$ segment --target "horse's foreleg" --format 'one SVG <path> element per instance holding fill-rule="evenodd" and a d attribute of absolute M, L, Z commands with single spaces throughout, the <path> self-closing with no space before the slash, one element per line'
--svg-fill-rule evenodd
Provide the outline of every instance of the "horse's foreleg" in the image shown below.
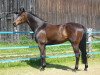
<path fill-rule="evenodd" d="M 79 51 L 76 51 L 75 54 L 76 59 L 75 70 L 77 70 L 79 65 L 79 61 L 80 55 Z M 77 54 L 77 52 L 78 52 L 78 53 Z"/>
<path fill-rule="evenodd" d="M 45 69 L 46 65 L 46 59 L 45 61 L 46 56 L 45 45 L 43 44 L 39 44 L 40 53 L 41 61 L 41 69 Z"/>
<path fill-rule="evenodd" d="M 79 63 L 80 53 L 79 48 L 77 44 L 72 44 L 75 55 L 76 59 L 75 70 L 77 70 L 79 65 Z"/>

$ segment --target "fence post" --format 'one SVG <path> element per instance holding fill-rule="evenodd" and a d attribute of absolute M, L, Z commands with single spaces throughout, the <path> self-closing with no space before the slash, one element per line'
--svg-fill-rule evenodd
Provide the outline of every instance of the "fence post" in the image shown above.
<path fill-rule="evenodd" d="M 17 34 L 14 34 L 14 38 L 13 42 L 18 42 L 19 40 L 19 34 L 15 33 Z M 19 31 L 19 27 L 14 27 L 14 32 L 18 32 Z M 15 13 L 14 16 L 14 21 L 16 19 L 17 15 Z"/>
<path fill-rule="evenodd" d="M 88 53 L 92 52 L 92 28 L 88 28 L 87 30 L 88 34 L 87 43 L 88 41 Z M 90 53 L 89 56 L 91 55 Z"/>

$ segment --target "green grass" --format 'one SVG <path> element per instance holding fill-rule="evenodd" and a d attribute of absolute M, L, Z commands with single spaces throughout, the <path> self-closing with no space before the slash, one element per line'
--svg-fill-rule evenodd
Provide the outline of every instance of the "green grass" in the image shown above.
<path fill-rule="evenodd" d="M 19 55 L 19 56 L 24 54 L 28 55 L 26 54 L 32 54 L 32 58 L 34 56 L 39 56 L 40 52 L 39 53 L 39 48 L 37 47 L 38 48 L 34 48 L 22 49 L 18 49 L 4 50 L 0 50 L 0 55 L 3 57 L 0 57 L 2 59 L 6 59 L 6 56 L 9 55 L 9 56 L 12 55 Z M 71 46 L 67 46 L 63 45 L 65 46 L 56 46 L 46 47 L 46 51 L 47 55 L 52 55 L 66 53 L 68 51 L 72 51 L 72 47 Z M 19 46 L 37 46 L 36 42 L 33 41 L 29 42 L 31 41 L 25 42 L 24 42 L 20 41 L 22 42 L 10 43 L 6 43 L 6 42 L 4 43 L 0 43 L 0 47 L 9 47 L 16 46 L 14 47 Z M 10 58 L 16 58 L 12 56 L 11 56 Z M 9 58 L 8 56 L 7 60 Z M 68 41 L 67 43 L 69 43 Z"/>
<path fill-rule="evenodd" d="M 75 57 L 68 57 L 66 58 L 57 58 L 51 59 L 47 58 L 47 67 L 51 67 L 52 64 L 54 67 L 68 66 L 72 66 L 73 65 L 74 67 L 75 63 Z M 37 68 L 41 67 L 40 66 L 40 60 L 33 60 L 35 61 L 31 60 L 29 61 L 23 61 L 11 63 L 2 63 L 0 64 L 0 68 L 4 68 L 17 67 L 24 67 L 27 66 L 25 67 L 31 66 Z M 93 64 L 97 63 L 100 64 L 100 55 L 93 55 L 93 57 L 91 58 L 89 58 L 89 64 Z M 81 61 L 80 59 L 80 63 L 81 65 Z"/>
<path fill-rule="evenodd" d="M 40 67 L 40 60 L 32 60 L 28 61 L 23 61 L 11 63 L 2 63 L 0 64 L 0 68 L 4 68 L 15 67 L 24 67 L 22 66 L 26 67 L 24 66 L 30 66 L 38 68 Z M 74 61 L 73 57 L 69 57 L 71 58 L 62 58 L 48 59 L 47 57 L 47 65 L 50 64 L 56 64 L 60 65 L 61 64 L 65 64 L 67 62 L 71 63 L 75 62 Z M 65 62 L 65 60 L 66 60 L 66 61 Z M 71 61 L 72 62 L 70 62 L 70 61 Z"/>
<path fill-rule="evenodd" d="M 20 49 L 4 50 L 0 50 L 0 57 L 1 55 L 0 59 L 12 59 L 21 58 L 32 57 L 36 57 L 40 55 L 39 49 L 37 48 L 31 48 L 27 49 Z M 73 52 L 72 46 L 67 46 L 63 45 L 65 46 L 59 46 L 55 47 L 57 46 L 46 47 L 46 52 L 47 56 L 58 55 L 60 54 L 71 53 Z M 11 63 L 0 63 L 0 68 L 4 68 L 15 67 L 30 66 L 32 66 L 38 68 L 40 65 L 40 60 L 35 60 L 37 61 L 23 61 Z M 21 41 L 12 43 L 5 42 L 1 42 L 0 45 L 0 47 L 4 47 L 19 46 L 35 46 L 37 45 L 36 42 L 35 42 L 32 40 L 28 39 L 24 37 L 23 38 L 22 36 Z M 73 64 L 73 66 L 75 62 L 75 58 L 73 57 L 70 57 L 66 58 L 62 58 L 48 59 L 47 57 L 47 62 L 48 66 L 50 64 L 55 64 L 67 66 Z M 96 43 L 98 44 L 93 44 L 93 51 L 100 51 L 100 43 Z M 90 63 L 95 60 L 99 62 L 100 62 L 100 57 L 99 59 L 100 55 L 95 55 L 95 57 L 91 59 L 89 59 L 89 61 Z M 21 55 L 23 55 L 24 54 L 31 54 L 33 55 L 19 56 Z M 17 57 L 15 56 L 11 56 L 9 55 L 20 55 L 18 56 Z M 66 42 L 66 44 L 69 44 L 69 42 Z M 8 54 L 9 56 L 9 57 L 6 57 Z M 96 40 L 98 40 L 97 38 Z"/>

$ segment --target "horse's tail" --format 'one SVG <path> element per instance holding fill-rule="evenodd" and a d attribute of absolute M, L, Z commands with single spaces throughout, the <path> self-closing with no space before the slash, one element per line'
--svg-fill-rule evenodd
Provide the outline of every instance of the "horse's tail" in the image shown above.
<path fill-rule="evenodd" d="M 81 42 L 80 40 L 79 48 L 81 52 L 82 63 L 84 64 L 87 63 L 87 58 L 86 45 L 86 41 L 87 35 L 86 30 L 83 35 Z"/>

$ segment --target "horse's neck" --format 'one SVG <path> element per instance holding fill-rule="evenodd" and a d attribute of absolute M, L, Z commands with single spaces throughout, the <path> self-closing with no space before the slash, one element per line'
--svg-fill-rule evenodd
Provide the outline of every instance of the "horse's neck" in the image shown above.
<path fill-rule="evenodd" d="M 32 15 L 29 15 L 28 22 L 29 25 L 33 32 L 35 32 L 38 28 L 44 24 L 44 23 L 45 22 L 40 19 Z"/>

